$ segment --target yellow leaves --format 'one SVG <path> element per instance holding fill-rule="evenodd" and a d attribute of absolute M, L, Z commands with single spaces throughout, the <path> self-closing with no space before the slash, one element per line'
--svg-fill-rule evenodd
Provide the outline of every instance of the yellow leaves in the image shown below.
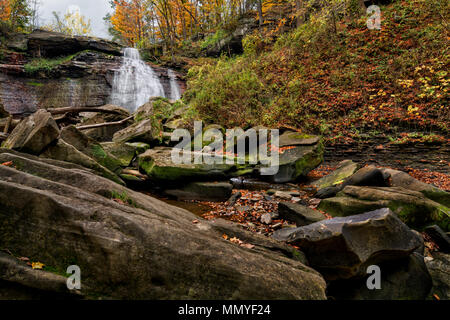
<path fill-rule="evenodd" d="M 419 113 L 415 113 L 420 109 L 418 107 L 414 107 L 411 105 L 409 105 L 408 108 L 408 113 L 410 114 L 414 113 L 418 114 Z"/>
<path fill-rule="evenodd" d="M 42 270 L 45 265 L 40 262 L 32 262 L 32 264 L 31 264 L 33 269 L 35 269 Z"/>
<path fill-rule="evenodd" d="M 406 80 L 398 80 L 399 85 L 400 85 L 404 88 L 409 88 L 413 86 L 414 82 L 414 80 L 410 80 L 404 79 Z"/>

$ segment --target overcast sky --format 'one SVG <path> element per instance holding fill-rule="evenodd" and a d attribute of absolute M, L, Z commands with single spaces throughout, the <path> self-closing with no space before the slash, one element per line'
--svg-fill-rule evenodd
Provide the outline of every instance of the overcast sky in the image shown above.
<path fill-rule="evenodd" d="M 94 36 L 108 38 L 107 28 L 104 22 L 103 18 L 107 13 L 112 11 L 108 0 L 41 0 L 40 17 L 40 25 L 51 23 L 52 19 L 52 12 L 55 11 L 64 15 L 69 8 L 77 8 L 72 6 L 78 6 L 82 15 L 91 20 L 91 27 Z"/>

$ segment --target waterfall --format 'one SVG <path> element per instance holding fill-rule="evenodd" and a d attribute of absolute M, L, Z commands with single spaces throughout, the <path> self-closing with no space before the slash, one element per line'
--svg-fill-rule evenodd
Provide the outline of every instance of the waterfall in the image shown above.
<path fill-rule="evenodd" d="M 176 76 L 174 72 L 170 69 L 168 69 L 168 74 L 170 81 L 170 99 L 173 100 L 177 100 L 181 98 L 181 94 L 180 89 L 177 82 L 176 81 Z"/>
<path fill-rule="evenodd" d="M 151 67 L 142 61 L 138 50 L 133 48 L 126 48 L 124 51 L 124 55 L 123 62 L 119 70 L 115 72 L 112 92 L 110 100 L 112 104 L 122 106 L 133 112 L 142 105 L 148 102 L 151 97 L 165 97 L 164 89 L 159 79 Z"/>

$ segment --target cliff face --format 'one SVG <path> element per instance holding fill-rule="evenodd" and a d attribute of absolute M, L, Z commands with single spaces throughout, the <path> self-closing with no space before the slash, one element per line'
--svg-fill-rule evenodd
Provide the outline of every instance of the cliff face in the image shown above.
<path fill-rule="evenodd" d="M 120 68 L 122 61 L 121 53 L 122 47 L 118 44 L 101 39 L 86 37 L 70 37 L 57 33 L 37 30 L 28 35 L 21 34 L 10 35 L 2 45 L 3 49 L 0 53 L 0 102 L 10 114 L 24 114 L 31 113 L 40 108 L 90 106 L 94 107 L 107 104 L 111 91 L 115 71 Z M 167 96 L 170 94 L 170 80 L 167 69 L 156 66 L 152 66 L 159 77 Z M 181 75 L 177 73 L 177 80 L 182 90 L 186 87 Z"/>

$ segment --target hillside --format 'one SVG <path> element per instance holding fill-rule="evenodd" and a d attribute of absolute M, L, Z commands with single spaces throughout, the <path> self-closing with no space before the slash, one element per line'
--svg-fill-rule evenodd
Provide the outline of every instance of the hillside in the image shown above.
<path fill-rule="evenodd" d="M 220 58 L 190 69 L 188 75 L 188 89 L 184 97 L 185 102 L 197 109 L 203 118 L 228 127 L 238 126 L 247 127 L 261 124 L 274 127 L 291 126 L 306 132 L 321 133 L 333 142 L 355 139 L 366 133 L 376 136 L 384 132 L 393 140 L 411 140 L 442 143 L 448 141 L 450 110 L 448 104 L 449 34 L 448 30 L 449 2 L 441 0 L 404 0 L 381 6 L 381 30 L 369 30 L 366 25 L 367 16 L 355 18 L 345 13 L 334 25 L 324 18 L 312 19 L 292 31 L 280 35 L 274 40 L 262 31 L 257 30 L 243 39 L 244 54 L 236 56 Z"/>

